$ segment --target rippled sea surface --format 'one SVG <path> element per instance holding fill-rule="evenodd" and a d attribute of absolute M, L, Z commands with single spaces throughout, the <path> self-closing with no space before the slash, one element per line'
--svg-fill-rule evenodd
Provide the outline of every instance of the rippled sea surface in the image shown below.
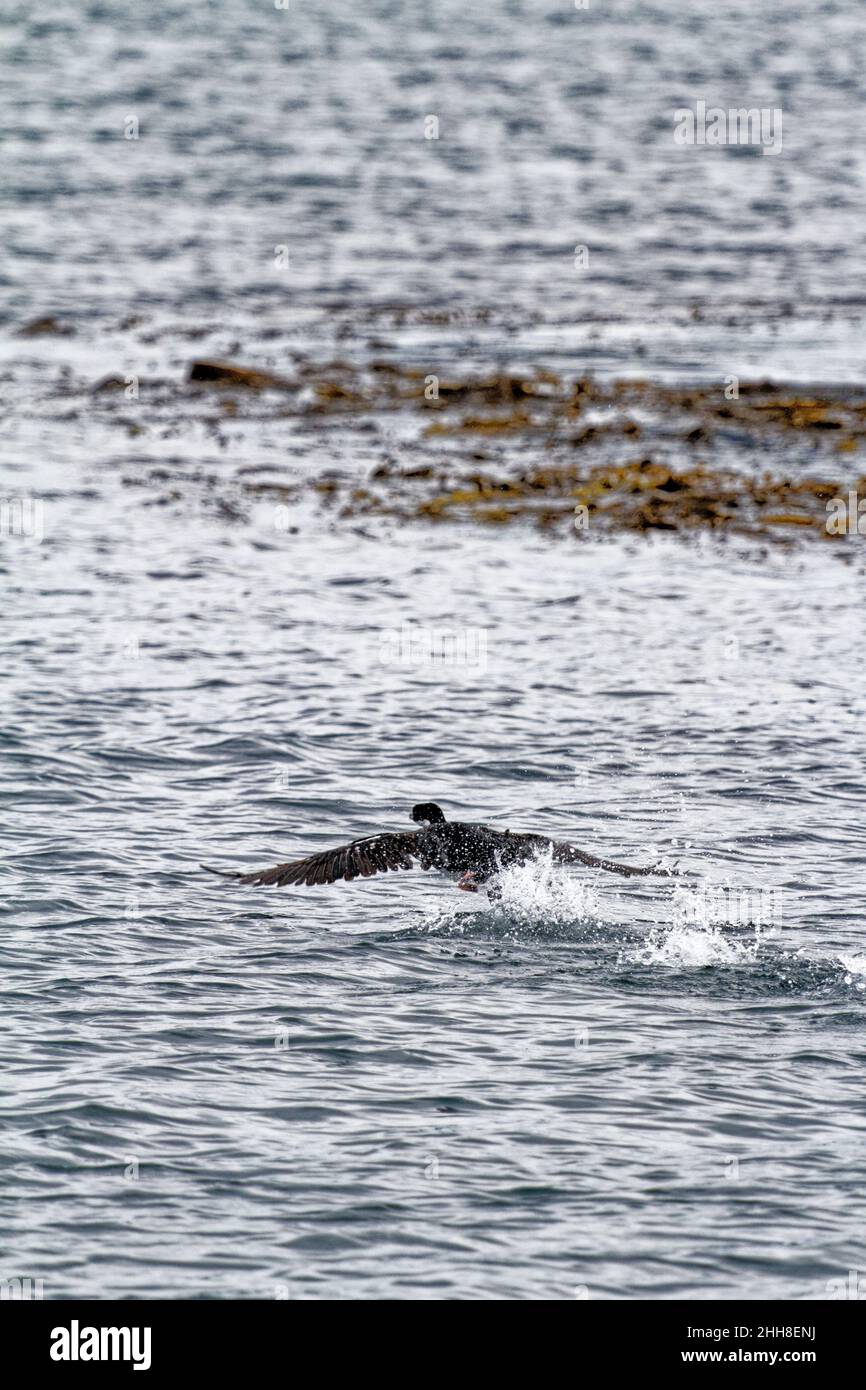
<path fill-rule="evenodd" d="M 629 0 L 581 12 L 564 3 L 275 6 L 227 3 L 7 5 L 0 23 L 2 500 L 38 503 L 29 527 L 4 524 L 0 883 L 0 1278 L 42 1278 L 46 1297 L 820 1299 L 866 1261 L 866 1005 L 863 538 L 779 545 L 666 535 L 551 538 L 536 530 L 360 521 L 305 503 L 274 524 L 278 480 L 364 469 L 408 451 L 396 425 L 371 418 L 363 429 L 251 408 L 214 417 L 198 395 L 154 407 L 149 382 L 182 382 L 194 357 L 225 358 L 272 370 L 383 357 L 445 374 L 491 367 L 721 381 L 728 372 L 796 382 L 863 382 L 864 14 L 857 5 L 690 5 L 685 15 Z M 495 903 L 421 871 L 314 890 L 244 890 L 206 875 L 199 864 L 255 868 L 407 822 L 413 802 L 433 799 L 454 817 L 549 833 L 618 860 L 678 862 L 686 877 L 634 880 L 540 863 L 510 872 Z M 676 148 L 672 112 L 697 101 L 784 109 L 784 152 Z M 103 405 L 91 387 L 109 373 L 141 379 L 139 397 Z M 444 630 L 467 643 L 426 661 L 405 634 L 435 643 Z M 237 481 L 266 471 L 271 493 L 238 506 Z M 63 331 L 22 338 L 21 324 L 50 314 Z M 574 245 L 589 245 L 592 275 L 575 274 Z"/>

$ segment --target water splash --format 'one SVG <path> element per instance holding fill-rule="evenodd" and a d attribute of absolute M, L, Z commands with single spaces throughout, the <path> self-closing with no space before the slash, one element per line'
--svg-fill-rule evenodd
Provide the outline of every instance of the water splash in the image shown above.
<path fill-rule="evenodd" d="M 850 954 L 840 954 L 838 958 L 845 972 L 844 981 L 846 985 L 852 985 L 858 991 L 866 990 L 866 953 L 854 953 Z"/>
<path fill-rule="evenodd" d="M 502 872 L 494 882 L 498 895 L 491 900 L 483 888 L 477 895 L 457 893 L 451 905 L 438 913 L 426 926 L 427 933 L 466 933 L 491 932 L 496 935 L 520 933 L 561 933 L 561 929 L 587 925 L 604 926 L 597 892 L 592 886 L 567 874 L 548 852 L 524 864 L 512 866 Z"/>
<path fill-rule="evenodd" d="M 600 921 L 600 907 L 597 893 L 593 886 L 563 871 L 562 866 L 553 861 L 552 852 L 547 852 L 522 865 L 515 865 L 502 872 L 498 881 L 501 894 L 498 904 L 498 910 L 506 913 L 519 923 L 537 925 L 540 921 L 555 925 L 594 922 Z"/>
<path fill-rule="evenodd" d="M 754 905 L 750 906 L 741 895 L 731 895 L 730 890 L 715 885 L 703 884 L 695 887 L 676 884 L 670 902 L 671 919 L 652 928 L 644 942 L 632 953 L 631 959 L 646 965 L 660 965 L 682 968 L 702 968 L 714 965 L 748 965 L 756 962 L 767 940 L 778 936 L 779 924 L 766 913 L 764 902 L 759 895 L 752 895 Z"/>

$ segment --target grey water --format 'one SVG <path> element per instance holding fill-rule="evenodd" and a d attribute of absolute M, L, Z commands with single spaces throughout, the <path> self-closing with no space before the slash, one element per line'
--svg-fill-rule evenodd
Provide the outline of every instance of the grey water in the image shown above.
<path fill-rule="evenodd" d="M 490 364 L 694 380 L 736 373 L 786 382 L 863 382 L 864 15 L 857 4 L 789 5 L 499 4 L 130 4 L 74 1 L 49 11 L 11 2 L 0 17 L 2 497 L 32 502 L 31 525 L 1 528 L 3 716 L 0 732 L 0 1280 L 42 1279 L 46 1298 L 825 1299 L 866 1266 L 866 982 L 863 652 L 864 542 L 770 544 L 672 535 L 551 538 L 536 531 L 368 522 L 304 504 L 279 528 L 270 502 L 234 513 L 236 479 L 261 465 L 288 478 L 402 453 L 399 431 L 303 430 L 296 418 L 250 413 L 215 430 L 197 398 L 154 408 L 147 381 L 182 380 L 194 356 L 266 365 L 383 356 L 460 373 Z M 677 863 L 686 877 L 632 880 L 540 863 L 507 874 L 498 903 L 420 871 L 312 890 L 248 891 L 208 877 L 199 864 L 257 868 L 385 828 L 406 829 L 412 803 L 434 798 L 453 816 L 548 833 L 618 860 Z M 672 111 L 698 100 L 784 109 L 784 151 L 678 149 Z M 419 660 L 393 639 L 403 632 L 470 634 L 465 651 Z M 141 376 L 141 399 L 99 409 L 91 387 L 109 373 Z M 22 338 L 21 324 L 50 314 L 65 331 Z M 575 245 L 590 247 L 591 276 L 575 274 Z"/>

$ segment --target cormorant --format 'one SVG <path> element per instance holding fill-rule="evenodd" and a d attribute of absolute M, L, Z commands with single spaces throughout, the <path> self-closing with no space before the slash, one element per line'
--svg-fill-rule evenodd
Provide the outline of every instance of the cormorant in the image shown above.
<path fill-rule="evenodd" d="M 575 862 L 626 876 L 675 875 L 677 870 L 626 865 L 591 855 L 565 842 L 537 834 L 516 833 L 479 824 L 448 821 L 437 803 L 415 804 L 410 817 L 424 828 L 411 832 L 387 832 L 355 840 L 349 844 L 250 873 L 212 870 L 241 884 L 256 886 L 313 886 L 419 866 L 425 870 L 436 868 L 459 876 L 457 887 L 473 892 L 504 869 L 523 864 L 544 852 L 552 852 L 552 859 L 563 864 Z"/>

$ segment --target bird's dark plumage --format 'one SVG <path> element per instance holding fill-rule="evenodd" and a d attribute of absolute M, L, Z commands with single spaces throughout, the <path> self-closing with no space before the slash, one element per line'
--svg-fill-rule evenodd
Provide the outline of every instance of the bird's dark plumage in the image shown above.
<path fill-rule="evenodd" d="M 223 873 L 241 884 L 260 886 L 320 885 L 418 866 L 425 870 L 433 868 L 464 876 L 466 887 L 480 885 L 509 866 L 523 864 L 542 853 L 551 852 L 554 860 L 563 863 L 575 862 L 626 876 L 647 876 L 677 872 L 672 870 L 631 866 L 593 856 L 569 844 L 542 835 L 514 833 L 479 824 L 447 821 L 440 807 L 434 803 L 421 803 L 413 808 L 412 819 L 424 827 L 419 831 L 376 834 L 308 857 L 250 873 Z"/>

